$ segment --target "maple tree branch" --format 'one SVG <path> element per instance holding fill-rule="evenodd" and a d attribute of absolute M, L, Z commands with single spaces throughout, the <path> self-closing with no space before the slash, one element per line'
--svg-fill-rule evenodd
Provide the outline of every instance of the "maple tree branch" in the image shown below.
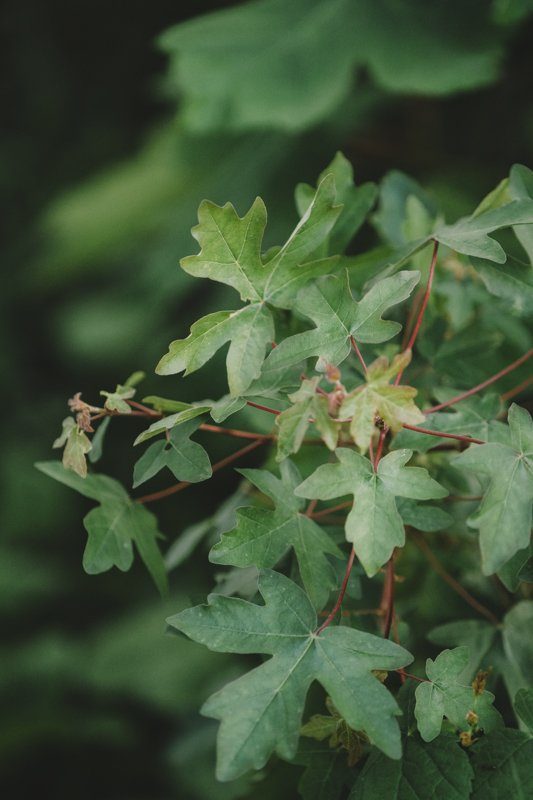
<path fill-rule="evenodd" d="M 222 469 L 241 457 L 252 451 L 267 441 L 263 438 L 257 438 L 252 442 L 239 450 L 231 454 L 212 466 L 212 472 L 214 473 Z M 183 490 L 192 484 L 186 481 L 182 481 L 172 486 L 154 493 L 146 495 L 136 499 L 135 502 L 142 504 L 158 501 Z"/>
<path fill-rule="evenodd" d="M 281 413 L 280 411 L 248 400 L 247 402 L 246 400 L 247 405 L 264 411 L 275 415 L 279 415 Z"/>
<path fill-rule="evenodd" d="M 344 509 L 352 506 L 352 501 L 345 501 L 332 507 L 325 508 L 320 511 L 312 513 L 311 515 L 314 520 L 318 519 L 323 517 L 328 516 L 336 511 Z"/>
<path fill-rule="evenodd" d="M 263 434 L 237 429 L 229 428 L 225 428 L 221 426 L 204 423 L 199 426 L 199 429 L 210 432 L 220 434 L 225 434 L 236 438 L 253 439 L 264 439 L 273 441 L 277 439 L 276 434 Z"/>
<path fill-rule="evenodd" d="M 406 350 L 412 350 L 420 329 L 431 292 L 436 267 L 439 245 L 438 241 L 434 241 L 433 251 L 426 288 L 424 294 L 416 319 L 415 325 L 407 343 Z M 399 385 L 404 371 L 403 368 L 395 378 L 394 383 L 395 386 Z"/>
<path fill-rule="evenodd" d="M 148 416 L 161 418 L 165 415 L 152 409 L 136 401 L 132 400 L 125 400 L 129 405 L 139 410 L 144 412 Z"/>
<path fill-rule="evenodd" d="M 485 444 L 486 441 L 463 435 L 441 432 L 428 429 L 421 427 L 405 424 L 403 424 L 403 428 L 417 432 L 438 437 L 447 438 L 470 443 Z"/>
<path fill-rule="evenodd" d="M 340 591 L 336 602 L 332 610 L 320 627 L 316 630 L 315 635 L 320 635 L 332 622 L 341 606 L 347 587 L 349 578 L 353 567 L 355 556 L 355 549 L 352 547 Z"/>
<path fill-rule="evenodd" d="M 523 364 L 533 355 L 533 349 L 530 349 L 521 357 L 488 379 L 474 387 L 444 402 L 423 410 L 424 415 L 436 412 L 455 404 L 480 391 L 498 380 Z"/>
<path fill-rule="evenodd" d="M 446 569 L 441 562 L 433 552 L 422 536 L 414 532 L 411 537 L 433 568 L 448 585 L 472 607 L 494 625 L 499 626 L 500 622 L 496 615 L 482 604 L 465 589 Z"/>
<path fill-rule="evenodd" d="M 505 402 L 519 394 L 529 386 L 533 383 L 533 376 L 530 376 L 516 386 L 501 395 L 501 400 Z"/>
<path fill-rule="evenodd" d="M 369 372 L 365 361 L 354 337 L 350 335 L 350 340 L 352 347 L 358 358 L 363 368 L 365 375 Z"/>

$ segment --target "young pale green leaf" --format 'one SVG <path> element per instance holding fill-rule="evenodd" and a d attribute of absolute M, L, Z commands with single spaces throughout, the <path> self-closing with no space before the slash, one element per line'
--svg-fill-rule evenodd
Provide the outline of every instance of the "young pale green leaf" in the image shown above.
<path fill-rule="evenodd" d="M 347 800 L 430 800 L 467 800 L 470 796 L 473 773 L 467 754 L 459 745 L 455 737 L 448 734 L 443 734 L 434 741 L 425 742 L 415 735 L 405 737 L 403 756 L 401 760 L 395 761 L 376 751 L 372 752 L 357 779 Z"/>
<path fill-rule="evenodd" d="M 479 529 L 483 572 L 488 575 L 495 573 L 519 551 L 527 547 L 530 540 L 532 513 L 531 507 L 533 496 L 533 425 L 530 414 L 524 409 L 513 403 L 508 414 L 511 445 L 494 442 L 482 445 L 472 445 L 453 461 L 459 468 L 467 471 L 489 476 L 490 481 L 479 508 L 469 520 L 471 526 Z"/>
<path fill-rule="evenodd" d="M 460 402 L 449 412 L 436 412 L 425 416 L 424 427 L 431 430 L 460 435 L 466 435 L 486 441 L 490 441 L 495 434 L 504 427 L 496 418 L 500 412 L 502 404 L 497 394 L 488 394 L 483 397 L 470 397 Z M 395 436 L 393 443 L 394 448 L 407 448 L 424 453 L 446 442 L 449 444 L 449 440 L 404 429 Z M 459 394 L 458 390 L 446 388 L 435 390 L 435 395 L 440 402 L 444 402 Z"/>
<path fill-rule="evenodd" d="M 238 510 L 236 527 L 223 535 L 221 539 L 212 549 L 209 558 L 214 563 L 245 567 L 252 565 L 269 568 L 273 567 L 280 561 L 290 548 L 294 550 L 298 563 L 302 581 L 314 605 L 320 609 L 326 604 L 331 590 L 336 586 L 336 573 L 327 558 L 327 553 L 342 559 L 342 553 L 329 536 L 311 519 L 304 514 L 304 501 L 294 496 L 293 490 L 301 481 L 301 476 L 295 466 L 289 460 L 280 464 L 281 479 L 264 470 L 240 470 L 242 474 L 273 500 L 275 506 L 274 510 L 252 507 Z"/>
<path fill-rule="evenodd" d="M 374 744 L 392 758 L 401 757 L 400 732 L 394 716 L 400 712 L 393 697 L 372 673 L 374 669 L 396 669 L 408 663 L 413 659 L 403 648 L 385 639 L 347 627 L 330 626 L 317 636 L 315 632 L 317 624 L 316 613 L 304 592 L 289 579 L 264 569 L 260 576 L 259 588 L 266 605 L 260 606 L 239 599 L 210 595 L 209 605 L 188 609 L 169 619 L 169 624 L 212 650 L 224 652 L 269 654 L 272 658 L 226 686 L 209 699 L 201 711 L 206 715 L 221 720 L 218 742 L 217 774 L 220 780 L 231 780 L 251 769 L 261 769 L 274 750 L 284 759 L 292 759 L 296 752 L 306 696 L 312 681 L 317 680 L 322 685 L 349 726 L 356 730 L 363 730 Z"/>
<path fill-rule="evenodd" d="M 376 473 L 370 461 L 354 451 L 340 448 L 335 451 L 339 463 L 322 465 L 295 490 L 296 496 L 326 500 L 350 494 L 354 496 L 354 504 L 346 520 L 345 529 L 347 540 L 353 543 L 358 558 L 370 578 L 389 560 L 395 547 L 402 547 L 405 542 L 404 525 L 395 501 L 396 496 L 422 500 L 445 497 L 448 491 L 430 477 L 425 468 L 404 466 L 412 456 L 412 451 L 407 450 L 391 452 L 381 460 Z"/>
<path fill-rule="evenodd" d="M 460 683 L 459 679 L 469 663 L 469 649 L 463 646 L 441 652 L 435 660 L 426 659 L 426 671 L 429 681 L 417 685 L 415 715 L 421 736 L 426 742 L 430 742 L 440 735 L 443 715 L 456 727 L 462 730 L 467 730 L 469 726 L 467 718 L 472 712 L 476 720 L 475 725 L 487 732 L 501 724 L 500 714 L 493 708 L 494 695 L 484 689 L 480 690 Z"/>
<path fill-rule="evenodd" d="M 100 395 L 106 397 L 105 403 L 105 407 L 107 410 L 121 414 L 130 414 L 132 410 L 131 406 L 126 401 L 133 398 L 135 396 L 136 392 L 134 385 L 122 385 L 118 384 L 114 392 L 100 391 Z"/>
<path fill-rule="evenodd" d="M 287 397 L 293 404 L 276 417 L 276 425 L 278 429 L 277 452 L 276 460 L 280 462 L 299 450 L 309 426 L 314 422 L 325 443 L 330 450 L 334 450 L 337 445 L 341 424 L 329 415 L 328 398 L 316 392 L 320 378 L 316 377 L 310 380 L 304 379 L 298 391 Z"/>
<path fill-rule="evenodd" d="M 276 369 L 285 368 L 313 356 L 320 359 L 320 363 L 339 364 L 349 355 L 351 335 L 361 342 L 378 343 L 391 339 L 401 328 L 400 323 L 382 319 L 382 315 L 390 308 L 408 298 L 421 275 L 417 272 L 400 272 L 396 275 L 379 281 L 357 302 L 352 298 L 347 271 L 338 276 L 328 276 L 301 290 L 297 298 L 295 310 L 316 324 L 314 329 L 289 337 L 280 343 L 270 354 L 265 363 L 264 374 Z"/>
<path fill-rule="evenodd" d="M 85 456 L 92 450 L 92 444 L 84 431 L 79 428 L 75 420 L 71 416 L 63 419 L 61 436 L 57 437 L 53 444 L 54 449 L 64 447 L 62 462 L 65 468 L 74 472 L 82 478 L 87 477 L 87 464 Z"/>
<path fill-rule="evenodd" d="M 474 780 L 471 800 L 499 800 L 504 798 L 525 800 L 533 795 L 533 738 L 522 732 L 514 729 L 502 729 L 491 732 L 474 743 L 470 749 L 471 763 L 474 770 Z"/>
<path fill-rule="evenodd" d="M 366 183 L 359 187 L 355 186 L 354 182 L 353 167 L 341 152 L 337 152 L 331 163 L 319 176 L 319 182 L 331 173 L 334 177 L 337 196 L 337 201 L 341 203 L 343 208 L 341 213 L 323 246 L 323 255 L 343 253 L 364 222 L 375 201 L 377 190 L 376 184 Z M 297 185 L 295 195 L 296 203 L 299 214 L 303 216 L 314 199 L 316 191 L 311 185 L 301 183 Z"/>
<path fill-rule="evenodd" d="M 84 525 L 89 536 L 83 557 L 83 568 L 90 574 L 97 574 L 106 571 L 115 566 L 124 571 L 130 569 L 133 559 L 132 543 L 134 544 L 160 592 L 166 594 L 168 587 L 167 578 L 162 556 L 156 541 L 161 537 L 155 516 L 141 505 L 133 502 L 120 483 L 105 475 L 88 475 L 82 478 L 65 469 L 59 462 L 41 462 L 35 466 L 45 474 L 74 489 L 83 495 L 98 502 L 99 506 L 91 510 L 84 518 Z"/>
<path fill-rule="evenodd" d="M 232 395 L 241 395 L 260 374 L 267 347 L 274 339 L 274 324 L 270 310 L 262 302 L 246 306 L 236 311 L 222 311 L 207 315 L 192 325 L 190 335 L 185 339 L 173 341 L 169 346 L 169 351 L 159 362 L 155 371 L 162 376 L 183 372 L 188 375 L 202 367 L 226 342 L 231 342 L 226 361 L 229 388 Z"/>
<path fill-rule="evenodd" d="M 167 439 L 155 442 L 146 451 L 136 463 L 134 469 L 134 488 L 149 480 L 163 469 L 168 468 L 177 480 L 192 483 L 204 481 L 211 477 L 212 471 L 208 455 L 201 445 L 191 440 L 191 436 L 199 426 L 199 421 L 194 419 L 172 428 Z"/>
<path fill-rule="evenodd" d="M 533 313 L 533 266 L 519 262 L 510 255 L 504 267 L 484 259 L 472 258 L 471 262 L 477 273 L 481 278 L 487 290 L 492 294 L 502 299 L 517 315 L 528 316 Z"/>
<path fill-rule="evenodd" d="M 380 357 L 368 367 L 365 383 L 346 396 L 339 410 L 339 417 L 350 418 L 350 431 L 355 442 L 363 453 L 367 451 L 375 431 L 376 418 L 380 419 L 394 432 L 398 432 L 404 424 L 415 425 L 425 421 L 425 416 L 415 404 L 414 399 L 418 391 L 411 386 L 390 385 L 389 381 L 408 366 L 411 360 L 411 351 L 407 350 L 395 356 L 390 366 L 387 357 Z"/>

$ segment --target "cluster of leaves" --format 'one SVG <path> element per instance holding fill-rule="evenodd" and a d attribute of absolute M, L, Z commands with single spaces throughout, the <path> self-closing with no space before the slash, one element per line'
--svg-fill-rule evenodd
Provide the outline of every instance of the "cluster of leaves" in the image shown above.
<path fill-rule="evenodd" d="M 193 232 L 201 251 L 180 262 L 186 273 L 225 284 L 238 293 L 243 306 L 213 313 L 193 323 L 188 337 L 173 341 L 156 368 L 160 375 L 189 374 L 203 367 L 226 345 L 227 396 L 190 403 L 154 396 L 134 401 L 137 374 L 106 396 L 104 407 L 88 405 L 76 394 L 56 446 L 65 446 L 63 461 L 39 464 L 42 471 L 99 503 L 83 520 L 89 536 L 83 563 L 88 572 L 130 568 L 134 544 L 162 592 L 168 583 L 156 519 L 144 506 L 209 479 L 214 472 L 261 445 L 276 445 L 279 478 L 269 452 L 263 469 L 240 469 L 253 501 L 215 529 L 222 534 L 208 555 L 213 564 L 230 566 L 226 588 L 210 595 L 207 602 L 168 618 L 169 625 L 214 651 L 271 656 L 209 698 L 201 712 L 219 721 L 217 776 L 227 782 L 263 768 L 273 755 L 308 766 L 300 784 L 303 798 L 353 798 L 498 797 L 531 787 L 531 735 L 525 730 L 533 715 L 528 662 L 523 633 L 533 616 L 533 602 L 524 598 L 531 575 L 530 541 L 533 492 L 533 423 L 526 409 L 512 403 L 502 423 L 502 403 L 495 395 L 472 396 L 499 378 L 486 375 L 481 385 L 464 394 L 449 387 L 471 331 L 455 315 L 451 282 L 472 281 L 470 316 L 481 281 L 500 310 L 512 303 L 514 325 L 506 329 L 523 342 L 521 322 L 529 314 L 532 289 L 533 229 L 532 173 L 519 165 L 468 217 L 447 225 L 420 188 L 398 173 L 384 181 L 373 221 L 386 243 L 359 257 L 344 252 L 371 212 L 379 192 L 374 185 L 355 186 L 350 163 L 339 153 L 314 186 L 300 185 L 295 192 L 299 221 L 284 243 L 264 251 L 267 210 L 259 197 L 242 218 L 230 204 L 220 207 L 204 200 Z M 405 552 L 418 544 L 449 582 L 490 623 L 458 622 L 453 630 L 428 632 L 430 640 L 448 648 L 426 662 L 426 676 L 404 672 L 415 659 L 407 622 L 395 607 L 395 585 Z M 154 439 L 134 466 L 133 488 L 169 469 L 179 483 L 134 500 L 113 478 L 88 472 L 84 455 L 97 462 L 110 418 L 133 413 L 151 422 L 134 444 Z M 474 564 L 479 560 L 470 529 L 478 529 L 481 567 L 473 584 L 482 591 L 486 575 L 494 577 L 510 606 L 503 622 L 440 565 L 423 533 L 456 536 Z M 384 572 L 380 607 L 369 611 L 367 624 L 334 624 L 343 601 L 360 596 L 362 582 L 372 598 Z M 249 444 L 212 466 L 204 446 L 190 437 L 198 433 L 224 433 L 249 440 Z M 269 433 L 222 427 L 218 424 L 251 408 L 276 420 Z M 501 676 L 524 729 L 506 728 L 490 689 Z M 329 712 L 302 722 L 317 701 L 310 687 L 317 682 Z M 186 552 L 213 526 L 212 519 L 182 545 Z M 439 368 L 449 347 L 453 364 L 441 385 Z M 400 382 L 406 370 L 418 375 L 419 389 Z M 530 349 L 500 374 L 524 365 L 532 353 Z M 351 498 L 316 511 L 317 502 Z M 409 312 L 403 307 L 423 279 Z M 422 410 L 418 397 L 440 403 Z M 505 694 L 499 709 L 511 713 Z M 92 442 L 93 423 L 101 422 Z M 490 676 L 477 668 L 491 665 Z M 392 341 L 403 329 L 403 342 Z"/>

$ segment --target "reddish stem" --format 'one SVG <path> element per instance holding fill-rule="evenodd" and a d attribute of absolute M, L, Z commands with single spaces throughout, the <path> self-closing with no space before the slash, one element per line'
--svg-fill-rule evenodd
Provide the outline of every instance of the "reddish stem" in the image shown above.
<path fill-rule="evenodd" d="M 501 398 L 504 402 L 514 397 L 519 394 L 527 388 L 533 383 L 533 376 L 530 376 L 516 386 L 501 395 Z"/>
<path fill-rule="evenodd" d="M 365 375 L 368 373 L 368 369 L 366 363 L 358 346 L 353 336 L 350 336 L 350 340 L 352 347 L 356 354 L 363 368 Z"/>
<path fill-rule="evenodd" d="M 305 514 L 308 517 L 312 517 L 313 515 L 314 510 L 318 502 L 318 499 L 312 499 L 309 503 L 307 508 Z"/>
<path fill-rule="evenodd" d="M 256 439 L 275 440 L 276 436 L 273 434 L 262 434 L 241 430 L 239 429 L 225 428 L 221 426 L 205 423 L 200 425 L 200 430 L 203 430 L 219 434 L 225 434 L 237 438 L 251 439 L 256 440 Z"/>
<path fill-rule="evenodd" d="M 163 414 L 152 409 L 144 405 L 133 400 L 127 400 L 127 404 L 142 411 L 148 416 L 162 418 Z"/>
<path fill-rule="evenodd" d="M 374 468 L 374 471 L 376 471 L 382 456 L 384 444 L 385 439 L 388 432 L 388 428 L 383 428 L 385 429 L 381 430 L 378 444 L 373 464 Z"/>
<path fill-rule="evenodd" d="M 454 591 L 460 596 L 473 608 L 490 622 L 497 626 L 501 625 L 498 618 L 487 608 L 475 598 L 451 575 L 447 571 L 441 562 L 435 555 L 422 536 L 415 533 L 412 538 L 433 568 Z"/>
<path fill-rule="evenodd" d="M 317 636 L 321 634 L 332 622 L 341 606 L 347 588 L 348 582 L 354 562 L 355 556 L 355 549 L 352 547 L 340 591 L 336 602 L 332 610 L 320 627 L 316 631 Z"/>
<path fill-rule="evenodd" d="M 425 408 L 423 413 L 428 414 L 436 412 L 455 404 L 480 391 L 495 382 L 527 361 L 533 354 L 533 349 L 531 349 L 511 364 L 497 373 L 493 376 L 469 390 L 454 397 L 449 400 L 426 409 Z"/>
<path fill-rule="evenodd" d="M 281 413 L 280 411 L 248 400 L 247 405 L 264 411 L 275 415 L 279 415 Z"/>
<path fill-rule="evenodd" d="M 259 438 L 213 465 L 212 472 L 214 473 L 255 449 L 266 441 L 264 438 Z M 157 492 L 137 498 L 135 502 L 142 504 L 153 502 L 167 497 L 181 491 L 192 484 L 189 482 L 184 481 Z"/>
<path fill-rule="evenodd" d="M 327 508 L 317 512 L 312 513 L 312 518 L 316 520 L 322 517 L 327 516 L 335 512 L 352 506 L 352 501 L 345 501 L 332 507 Z"/>
<path fill-rule="evenodd" d="M 403 424 L 403 428 L 424 434 L 445 438 L 453 439 L 469 443 L 483 444 L 487 443 L 485 441 L 463 435 L 441 432 L 428 429 L 421 427 Z"/>
<path fill-rule="evenodd" d="M 405 349 L 412 350 L 420 329 L 429 299 L 435 272 L 439 246 L 438 242 L 434 241 L 433 251 L 430 266 L 427 284 L 413 330 L 409 338 L 407 345 Z M 402 369 L 395 378 L 394 385 L 399 385 L 403 374 Z"/>

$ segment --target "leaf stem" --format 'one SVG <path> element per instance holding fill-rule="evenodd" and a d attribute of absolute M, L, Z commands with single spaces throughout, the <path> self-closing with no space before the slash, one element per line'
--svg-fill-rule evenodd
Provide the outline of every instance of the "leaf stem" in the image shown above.
<path fill-rule="evenodd" d="M 280 411 L 248 400 L 247 402 L 246 400 L 247 405 L 264 411 L 275 415 L 279 415 L 281 413 Z"/>
<path fill-rule="evenodd" d="M 237 438 L 251 439 L 255 440 L 257 439 L 274 440 L 277 438 L 275 434 L 263 434 L 237 429 L 229 428 L 225 428 L 221 426 L 205 423 L 200 425 L 199 429 L 219 434 L 225 434 Z"/>
<path fill-rule="evenodd" d="M 322 517 L 327 516 L 335 512 L 352 506 L 352 501 L 345 501 L 332 507 L 325 508 L 320 511 L 312 513 L 311 515 L 314 520 L 318 519 Z"/>
<path fill-rule="evenodd" d="M 501 621 L 487 608 L 474 597 L 447 571 L 441 562 L 433 552 L 422 536 L 414 532 L 412 535 L 413 540 L 433 568 L 448 585 L 472 607 L 494 625 L 499 626 Z"/>
<path fill-rule="evenodd" d="M 237 451 L 231 454 L 220 461 L 213 465 L 212 472 L 214 473 L 222 469 L 241 457 L 252 451 L 262 444 L 267 440 L 263 438 L 256 438 L 254 441 Z M 172 486 L 157 492 L 137 498 L 135 502 L 142 504 L 154 502 L 179 492 L 192 485 L 190 482 L 182 481 Z"/>
<path fill-rule="evenodd" d="M 363 368 L 365 375 L 369 374 L 368 373 L 368 369 L 365 361 L 354 337 L 350 335 L 350 340 L 352 347 L 356 354 Z"/>
<path fill-rule="evenodd" d="M 332 610 L 320 627 L 316 630 L 315 634 L 318 636 L 331 624 L 341 606 L 347 588 L 348 582 L 354 562 L 355 556 L 355 549 L 352 547 L 340 591 L 335 604 Z"/>
<path fill-rule="evenodd" d="M 412 350 L 420 329 L 431 292 L 436 267 L 439 245 L 438 241 L 434 241 L 432 257 L 425 292 L 417 315 L 415 324 L 406 346 L 405 350 Z M 404 371 L 402 369 L 395 378 L 394 385 L 399 385 Z"/>
<path fill-rule="evenodd" d="M 383 635 L 385 639 L 389 638 L 391 628 L 394 616 L 394 556 L 391 556 L 387 564 L 386 572 L 381 605 L 384 615 L 384 620 Z"/>
<path fill-rule="evenodd" d="M 445 438 L 453 439 L 469 443 L 483 444 L 487 443 L 485 441 L 463 435 L 442 432 L 436 431 L 421 427 L 405 424 L 403 424 L 403 428 L 424 434 Z"/>
<path fill-rule="evenodd" d="M 453 405 L 470 396 L 477 393 L 520 366 L 528 360 L 533 354 L 532 348 L 521 357 L 488 379 L 477 385 L 469 390 L 462 393 L 454 397 L 447 401 L 423 410 L 423 413 L 430 414 Z"/>
<path fill-rule="evenodd" d="M 533 383 L 533 376 L 530 376 L 516 386 L 501 395 L 501 400 L 505 402 L 519 394 L 529 386 Z"/>

